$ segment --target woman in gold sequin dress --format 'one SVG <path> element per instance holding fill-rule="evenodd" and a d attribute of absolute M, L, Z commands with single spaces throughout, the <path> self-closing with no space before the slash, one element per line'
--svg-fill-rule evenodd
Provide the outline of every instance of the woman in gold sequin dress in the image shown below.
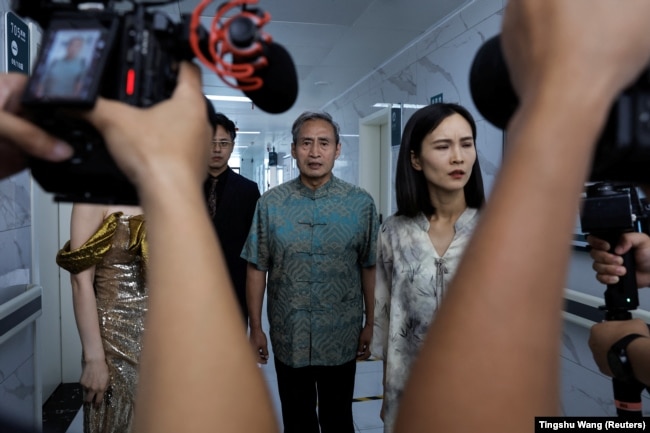
<path fill-rule="evenodd" d="M 81 384 L 84 390 L 84 433 L 122 433 L 131 431 L 138 368 L 147 298 L 144 272 L 147 254 L 143 216 L 140 208 L 125 206 L 103 206 L 84 204 L 75 204 L 72 211 L 70 240 L 57 254 L 57 263 L 71 273 L 75 317 L 83 349 Z"/>

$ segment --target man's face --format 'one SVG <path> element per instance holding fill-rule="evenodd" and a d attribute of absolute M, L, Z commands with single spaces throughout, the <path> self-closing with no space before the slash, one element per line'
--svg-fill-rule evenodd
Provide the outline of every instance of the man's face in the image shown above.
<path fill-rule="evenodd" d="M 208 167 L 211 175 L 216 176 L 225 171 L 227 167 L 229 159 L 234 149 L 234 144 L 227 130 L 223 126 L 218 125 L 213 139 L 209 144 L 211 149 Z"/>
<path fill-rule="evenodd" d="M 331 177 L 334 162 L 340 154 L 340 143 L 336 142 L 333 126 L 325 120 L 317 119 L 305 121 L 298 135 L 298 142 L 292 144 L 291 151 L 292 155 L 296 160 L 302 180 L 312 188 L 316 188 L 327 182 Z"/>
<path fill-rule="evenodd" d="M 73 58 L 77 56 L 81 50 L 83 46 L 83 41 L 80 39 L 76 38 L 71 40 L 70 41 L 67 46 L 67 55 L 69 58 Z"/>

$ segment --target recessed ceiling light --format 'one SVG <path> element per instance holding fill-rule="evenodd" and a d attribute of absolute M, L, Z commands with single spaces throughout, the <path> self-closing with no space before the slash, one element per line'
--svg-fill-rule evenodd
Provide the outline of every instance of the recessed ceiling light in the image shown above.
<path fill-rule="evenodd" d="M 208 99 L 217 101 L 236 102 L 245 102 L 250 103 L 252 102 L 250 98 L 242 96 L 232 96 L 212 95 L 205 95 Z"/>
<path fill-rule="evenodd" d="M 400 108 L 419 109 L 424 107 L 428 105 L 415 104 L 411 104 L 387 103 L 377 103 L 373 105 L 373 107 L 382 108 L 390 107 L 395 108 Z"/>

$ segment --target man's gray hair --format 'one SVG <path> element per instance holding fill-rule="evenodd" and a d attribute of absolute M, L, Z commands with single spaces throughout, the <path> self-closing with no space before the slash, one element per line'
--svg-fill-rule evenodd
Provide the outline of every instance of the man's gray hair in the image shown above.
<path fill-rule="evenodd" d="M 297 144 L 299 137 L 300 130 L 305 122 L 311 120 L 323 120 L 329 123 L 332 127 L 334 132 L 335 138 L 335 144 L 338 144 L 340 141 L 340 130 L 339 125 L 335 122 L 330 114 L 322 111 L 321 112 L 305 111 L 297 118 L 292 127 L 292 135 L 293 143 Z"/>

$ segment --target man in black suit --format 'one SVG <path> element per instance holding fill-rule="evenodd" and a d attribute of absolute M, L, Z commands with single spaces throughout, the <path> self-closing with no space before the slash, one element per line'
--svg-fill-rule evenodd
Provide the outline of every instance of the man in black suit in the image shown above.
<path fill-rule="evenodd" d="M 227 164 L 233 151 L 236 134 L 235 124 L 223 114 L 215 112 L 210 102 L 209 107 L 209 118 L 215 130 L 213 138 L 209 145 L 211 150 L 208 165 L 208 176 L 204 184 L 204 192 L 211 218 L 218 235 L 245 324 L 248 322 L 248 317 L 246 299 L 246 276 L 247 262 L 240 257 L 241 252 L 249 231 L 258 199 L 260 195 L 257 184 L 233 171 Z"/>

